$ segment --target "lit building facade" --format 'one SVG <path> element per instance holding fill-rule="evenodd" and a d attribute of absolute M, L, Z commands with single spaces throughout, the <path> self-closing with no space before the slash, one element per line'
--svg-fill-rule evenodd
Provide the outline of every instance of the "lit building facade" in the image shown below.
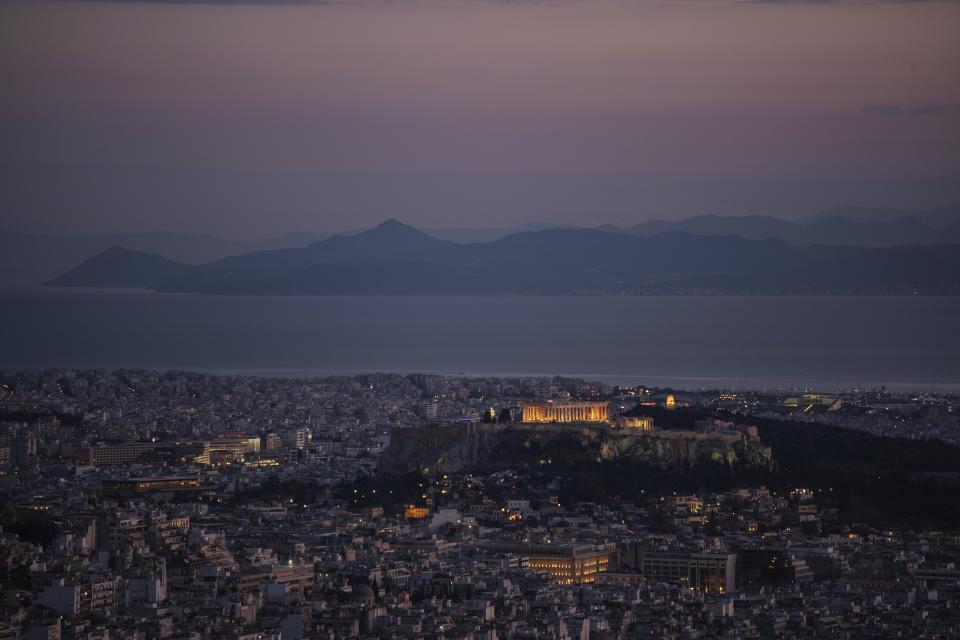
<path fill-rule="evenodd" d="M 611 413 L 609 404 L 604 402 L 565 402 L 561 403 L 547 402 L 522 402 L 522 422 L 529 423 L 570 422 L 604 422 L 609 421 Z"/>
<path fill-rule="evenodd" d="M 424 506 L 409 505 L 405 508 L 404 515 L 404 519 L 410 520 L 411 519 L 423 519 L 428 517 L 430 513 L 429 508 Z"/>
<path fill-rule="evenodd" d="M 638 429 L 644 431 L 650 431 L 654 430 L 654 423 L 652 418 L 648 417 L 639 417 L 617 416 L 612 419 L 612 425 L 622 428 Z"/>
<path fill-rule="evenodd" d="M 244 461 L 244 454 L 251 449 L 250 439 L 243 437 L 226 437 L 203 442 L 203 452 L 195 460 L 198 464 L 219 465 L 227 465 Z"/>
<path fill-rule="evenodd" d="M 607 571 L 611 560 L 611 552 L 602 552 L 594 551 L 587 545 L 586 548 L 576 547 L 561 549 L 561 553 L 553 553 L 549 555 L 531 555 L 528 559 L 528 567 L 533 570 L 545 571 L 555 578 L 560 584 L 571 584 L 590 583 L 596 581 L 597 575 Z"/>
<path fill-rule="evenodd" d="M 104 480 L 102 491 L 104 495 L 115 496 L 131 496 L 141 493 L 166 492 L 186 493 L 210 490 L 211 486 L 206 482 L 195 476 L 174 476 L 168 477 L 131 478 L 118 480 Z"/>
<path fill-rule="evenodd" d="M 525 560 L 524 564 L 529 569 L 548 573 L 561 584 L 575 584 L 596 582 L 599 574 L 605 573 L 612 564 L 616 564 L 618 551 L 598 550 L 591 545 L 565 545 L 503 544 L 478 544 L 474 549 L 482 553 L 493 553 L 497 555 L 518 557 Z"/>

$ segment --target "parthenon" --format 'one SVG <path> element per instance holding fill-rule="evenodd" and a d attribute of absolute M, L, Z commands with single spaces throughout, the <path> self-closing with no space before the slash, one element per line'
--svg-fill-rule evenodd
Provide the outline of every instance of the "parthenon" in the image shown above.
<path fill-rule="evenodd" d="M 604 402 L 565 402 L 561 403 L 547 402 L 522 402 L 522 422 L 602 422 L 610 420 L 610 406 Z"/>

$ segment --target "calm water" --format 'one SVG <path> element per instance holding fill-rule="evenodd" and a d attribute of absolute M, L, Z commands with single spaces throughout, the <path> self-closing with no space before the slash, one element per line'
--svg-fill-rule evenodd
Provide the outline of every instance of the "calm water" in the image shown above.
<path fill-rule="evenodd" d="M 320 375 L 382 371 L 515 375 L 567 375 L 609 381 L 686 387 L 849 388 L 855 386 L 960 391 L 960 297 L 236 297 L 123 292 L 43 291 L 1 292 L 0 368 L 136 368 L 205 370 L 279 376 Z"/>

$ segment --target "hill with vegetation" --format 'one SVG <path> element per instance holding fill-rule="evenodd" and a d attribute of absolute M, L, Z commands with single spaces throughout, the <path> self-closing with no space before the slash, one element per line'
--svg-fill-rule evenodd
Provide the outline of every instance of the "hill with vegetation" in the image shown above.
<path fill-rule="evenodd" d="M 814 491 L 822 508 L 836 508 L 844 520 L 893 526 L 908 521 L 923 526 L 957 528 L 960 524 L 960 485 L 944 480 L 941 474 L 960 470 L 960 450 L 941 442 L 878 437 L 833 426 L 739 416 L 703 409 L 680 409 L 673 411 L 644 407 L 643 414 L 654 418 L 658 430 L 647 432 L 601 426 L 558 424 L 471 424 L 429 425 L 395 432 L 390 449 L 382 458 L 377 483 L 456 472 L 482 474 L 511 468 L 544 479 L 559 479 L 562 500 L 606 501 L 612 496 L 643 502 L 645 492 L 688 491 L 703 494 L 745 486 L 766 486 L 780 493 L 803 487 Z M 756 427 L 757 437 L 727 431 L 699 432 L 692 428 L 698 421 L 720 418 Z"/>

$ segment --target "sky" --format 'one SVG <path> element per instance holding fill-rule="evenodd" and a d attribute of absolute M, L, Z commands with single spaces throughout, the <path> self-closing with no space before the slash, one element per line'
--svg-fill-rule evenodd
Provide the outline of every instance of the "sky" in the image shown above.
<path fill-rule="evenodd" d="M 249 239 L 296 230 L 333 231 L 367 226 L 391 217 L 425 227 L 492 227 L 537 220 L 576 224 L 633 224 L 651 218 L 675 219 L 703 213 L 800 217 L 834 205 L 852 204 L 922 210 L 960 201 L 960 1 L 924 1 L 530 0 L 154 1 L 0 0 L 0 228 L 39 232 L 92 233 L 175 230 Z"/>

